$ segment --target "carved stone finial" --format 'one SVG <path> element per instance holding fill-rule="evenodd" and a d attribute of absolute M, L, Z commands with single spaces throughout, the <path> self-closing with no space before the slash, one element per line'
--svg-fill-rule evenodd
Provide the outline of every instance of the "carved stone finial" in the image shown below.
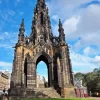
<path fill-rule="evenodd" d="M 22 19 L 22 21 L 20 25 L 19 32 L 19 33 L 18 37 L 19 35 L 18 39 L 18 43 L 24 42 L 24 34 L 25 30 L 24 25 L 24 19 Z"/>
<path fill-rule="evenodd" d="M 60 45 L 65 45 L 66 44 L 64 31 L 63 26 L 60 19 L 59 20 L 59 30 L 58 28 L 59 34 L 59 39 Z"/>
<path fill-rule="evenodd" d="M 61 19 L 59 19 L 59 27 L 62 27 Z"/>
<path fill-rule="evenodd" d="M 22 21 L 20 25 L 19 31 L 22 33 L 25 32 L 24 25 L 24 19 L 22 19 Z M 24 32 L 22 32 L 22 31 L 23 31 Z"/>

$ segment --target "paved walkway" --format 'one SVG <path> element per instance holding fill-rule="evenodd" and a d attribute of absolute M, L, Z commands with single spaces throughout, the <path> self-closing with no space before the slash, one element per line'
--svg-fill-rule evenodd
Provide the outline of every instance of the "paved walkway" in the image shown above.
<path fill-rule="evenodd" d="M 100 97 L 88 97 L 91 99 L 96 100 L 100 100 Z"/>

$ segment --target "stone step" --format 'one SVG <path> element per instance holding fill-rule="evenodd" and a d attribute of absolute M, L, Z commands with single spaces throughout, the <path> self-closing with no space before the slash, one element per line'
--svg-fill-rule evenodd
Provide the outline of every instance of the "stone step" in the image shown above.
<path fill-rule="evenodd" d="M 61 98 L 61 96 L 57 93 L 55 89 L 51 88 L 36 88 L 33 90 L 37 93 L 36 94 L 40 93 L 38 92 L 42 93 L 47 96 L 51 98 Z"/>
<path fill-rule="evenodd" d="M 18 90 L 16 89 L 16 90 L 14 89 L 15 92 L 13 92 L 13 90 L 12 91 L 10 91 L 10 97 L 9 98 L 10 98 L 9 100 L 21 100 L 21 99 L 18 99 L 18 96 L 19 98 L 61 98 L 60 96 L 54 88 L 35 88 L 35 89 L 18 89 Z M 14 99 L 15 97 L 16 99 Z M 23 100 L 23 99 L 22 100 Z"/>

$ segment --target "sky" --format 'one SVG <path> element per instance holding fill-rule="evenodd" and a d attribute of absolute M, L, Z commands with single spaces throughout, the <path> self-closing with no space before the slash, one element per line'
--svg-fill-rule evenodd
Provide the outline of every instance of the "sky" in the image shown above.
<path fill-rule="evenodd" d="M 93 71 L 94 68 L 96 68 L 100 67 L 100 0 L 46 0 L 46 3 L 49 9 L 49 13 L 51 21 L 52 27 L 52 29 L 54 36 L 58 36 L 58 24 L 59 18 L 60 18 L 63 24 L 64 30 L 66 37 L 66 41 L 70 47 L 70 54 L 72 62 L 73 71 L 74 73 L 79 72 L 85 73 Z M 3 71 L 7 70 L 11 72 L 12 70 L 12 64 L 14 57 L 14 47 L 16 42 L 17 42 L 20 24 L 23 17 L 25 21 L 25 35 L 29 36 L 31 32 L 32 19 L 33 15 L 34 8 L 36 4 L 36 0 L 0 0 L 0 70 Z M 41 74 L 42 75 L 46 75 L 46 65 L 42 62 L 41 62 L 38 64 L 39 68 L 37 72 Z M 45 70 L 44 73 L 41 73 L 41 70 Z"/>

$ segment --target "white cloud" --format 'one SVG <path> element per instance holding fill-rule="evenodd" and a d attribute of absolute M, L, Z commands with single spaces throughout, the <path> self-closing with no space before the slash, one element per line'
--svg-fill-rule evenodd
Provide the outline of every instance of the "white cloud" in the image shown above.
<path fill-rule="evenodd" d="M 15 46 L 15 43 L 17 43 L 18 33 L 19 32 L 1 32 L 0 35 L 0 47 L 2 48 L 6 48 L 13 49 L 11 48 Z"/>
<path fill-rule="evenodd" d="M 60 20 L 59 19 L 58 15 L 54 15 L 50 17 L 52 18 L 52 19 L 56 21 Z"/>
<path fill-rule="evenodd" d="M 99 25 L 100 27 L 100 22 L 97 20 L 99 20 L 100 12 L 100 6 L 96 5 L 92 5 L 88 6 L 88 7 L 83 10 L 85 11 L 81 10 L 83 11 L 80 15 L 80 19 L 76 27 L 77 27 L 77 31 L 76 29 L 73 33 L 71 32 L 72 31 L 68 32 L 73 34 L 67 34 L 67 39 L 69 40 L 73 40 L 79 37 L 81 38 L 81 40 L 77 42 L 80 42 L 78 43 L 77 43 L 80 47 L 85 46 L 91 45 L 92 44 L 98 46 L 100 46 L 100 43 L 98 41 L 100 40 L 100 36 L 99 33 L 100 35 L 100 30 Z M 78 14 L 77 16 L 79 16 Z M 73 27 L 72 25 L 71 27 Z"/>
<path fill-rule="evenodd" d="M 63 25 L 64 26 L 65 34 L 69 34 L 76 31 L 77 29 L 77 25 L 80 19 L 79 15 L 78 17 L 76 16 L 74 16 L 69 19 L 67 21 L 66 19 Z"/>
<path fill-rule="evenodd" d="M 13 17 L 16 13 L 12 10 L 0 10 L 0 15 L 4 21 L 15 23 L 15 20 L 14 22 Z"/>
<path fill-rule="evenodd" d="M 84 54 L 87 55 L 90 53 L 91 49 L 90 47 L 86 47 L 84 50 Z"/>
<path fill-rule="evenodd" d="M 61 19 L 65 19 L 70 16 L 74 13 L 73 11 L 79 7 L 80 7 L 81 4 L 87 3 L 91 1 L 92 0 L 62 0 L 64 1 L 58 0 L 49 0 L 51 1 L 47 1 L 47 4 L 50 10 L 50 15 L 55 15 L 55 14 L 59 16 Z M 57 4 L 56 6 L 54 5 Z"/>
<path fill-rule="evenodd" d="M 96 56 L 94 60 L 95 62 L 100 63 L 100 56 Z"/>
<path fill-rule="evenodd" d="M 93 55 L 98 55 L 99 51 L 98 53 L 99 50 L 98 49 L 94 49 L 94 48 L 87 46 L 89 47 L 86 47 L 83 51 L 85 56 L 86 54 L 86 56 Z"/>
<path fill-rule="evenodd" d="M 93 33 L 98 31 L 100 24 L 98 20 L 100 15 L 100 6 L 98 5 L 92 5 L 88 6 L 87 8 L 85 8 L 83 13 L 82 13 L 80 22 L 78 26 L 80 31 L 81 32 L 86 33 L 84 34 L 92 32 Z"/>
<path fill-rule="evenodd" d="M 12 63 L 7 62 L 3 61 L 0 61 L 0 71 L 5 72 L 7 69 L 11 74 L 12 70 Z"/>
<path fill-rule="evenodd" d="M 3 70 L 0 69 L 1 72 L 5 73 L 5 71 L 9 72 L 10 75 L 11 73 L 11 71 L 7 70 L 9 69 Z"/>
<path fill-rule="evenodd" d="M 98 66 L 99 68 L 98 63 L 94 63 L 94 58 L 88 57 L 74 52 L 71 52 L 70 56 L 71 54 L 72 65 L 74 73 L 75 72 L 89 72 L 93 71 L 94 68 L 98 68 Z M 100 59 L 99 58 L 99 60 L 100 60 Z"/>
<path fill-rule="evenodd" d="M 11 67 L 12 65 L 12 63 L 11 63 L 0 61 L 0 66 L 5 67 Z"/>
<path fill-rule="evenodd" d="M 100 5 L 92 4 L 91 4 L 86 7 L 80 8 L 78 7 L 82 7 L 82 4 L 86 4 L 92 2 L 92 0 L 62 0 L 64 1 L 58 0 L 51 0 L 47 2 L 47 4 L 49 7 L 50 11 L 50 15 L 55 17 L 54 18 L 56 19 L 55 15 L 59 16 L 64 23 L 63 22 L 64 31 L 65 29 L 66 39 L 72 41 L 77 41 L 71 46 L 72 50 L 71 54 L 72 64 L 74 72 L 79 72 L 77 71 L 84 72 L 88 72 L 93 71 L 94 68 L 98 68 L 99 67 L 97 62 L 94 62 L 94 59 L 99 59 L 98 57 L 94 58 L 91 58 L 90 55 L 91 55 L 95 56 L 99 54 L 100 45 L 99 40 L 100 42 L 100 24 L 99 20 L 100 12 Z M 55 25 L 54 24 L 53 29 L 54 34 L 58 35 L 58 25 Z M 91 45 L 95 45 L 97 47 L 96 49 L 91 47 Z M 81 49 L 82 51 L 80 52 L 85 54 L 80 54 L 79 50 Z M 55 6 L 56 2 L 58 4 Z M 77 51 L 77 53 L 74 52 Z"/>
<path fill-rule="evenodd" d="M 64 24 L 65 33 L 68 41 L 69 40 L 75 40 L 80 37 L 81 39 L 82 40 L 78 41 L 80 43 L 77 43 L 80 47 L 85 46 L 85 47 L 92 44 L 98 46 L 100 46 L 100 43 L 98 42 L 100 39 L 100 24 L 99 20 L 100 12 L 100 5 L 95 4 L 91 4 L 89 5 L 85 8 L 78 8 L 83 5 L 81 4 L 86 4 L 90 2 L 92 2 L 92 0 L 63 0 L 63 2 L 60 1 L 62 0 L 53 1 L 55 0 L 51 0 L 47 2 L 47 4 L 49 7 L 50 11 L 50 15 L 53 16 L 57 15 L 60 18 L 64 21 L 63 26 Z M 56 27 L 53 29 L 55 33 L 53 33 L 58 35 L 58 28 L 55 24 Z M 57 4 L 55 7 L 56 2 Z"/>
<path fill-rule="evenodd" d="M 0 42 L 0 48 L 3 48 L 12 49 L 12 46 L 8 44 L 1 44 Z"/>

